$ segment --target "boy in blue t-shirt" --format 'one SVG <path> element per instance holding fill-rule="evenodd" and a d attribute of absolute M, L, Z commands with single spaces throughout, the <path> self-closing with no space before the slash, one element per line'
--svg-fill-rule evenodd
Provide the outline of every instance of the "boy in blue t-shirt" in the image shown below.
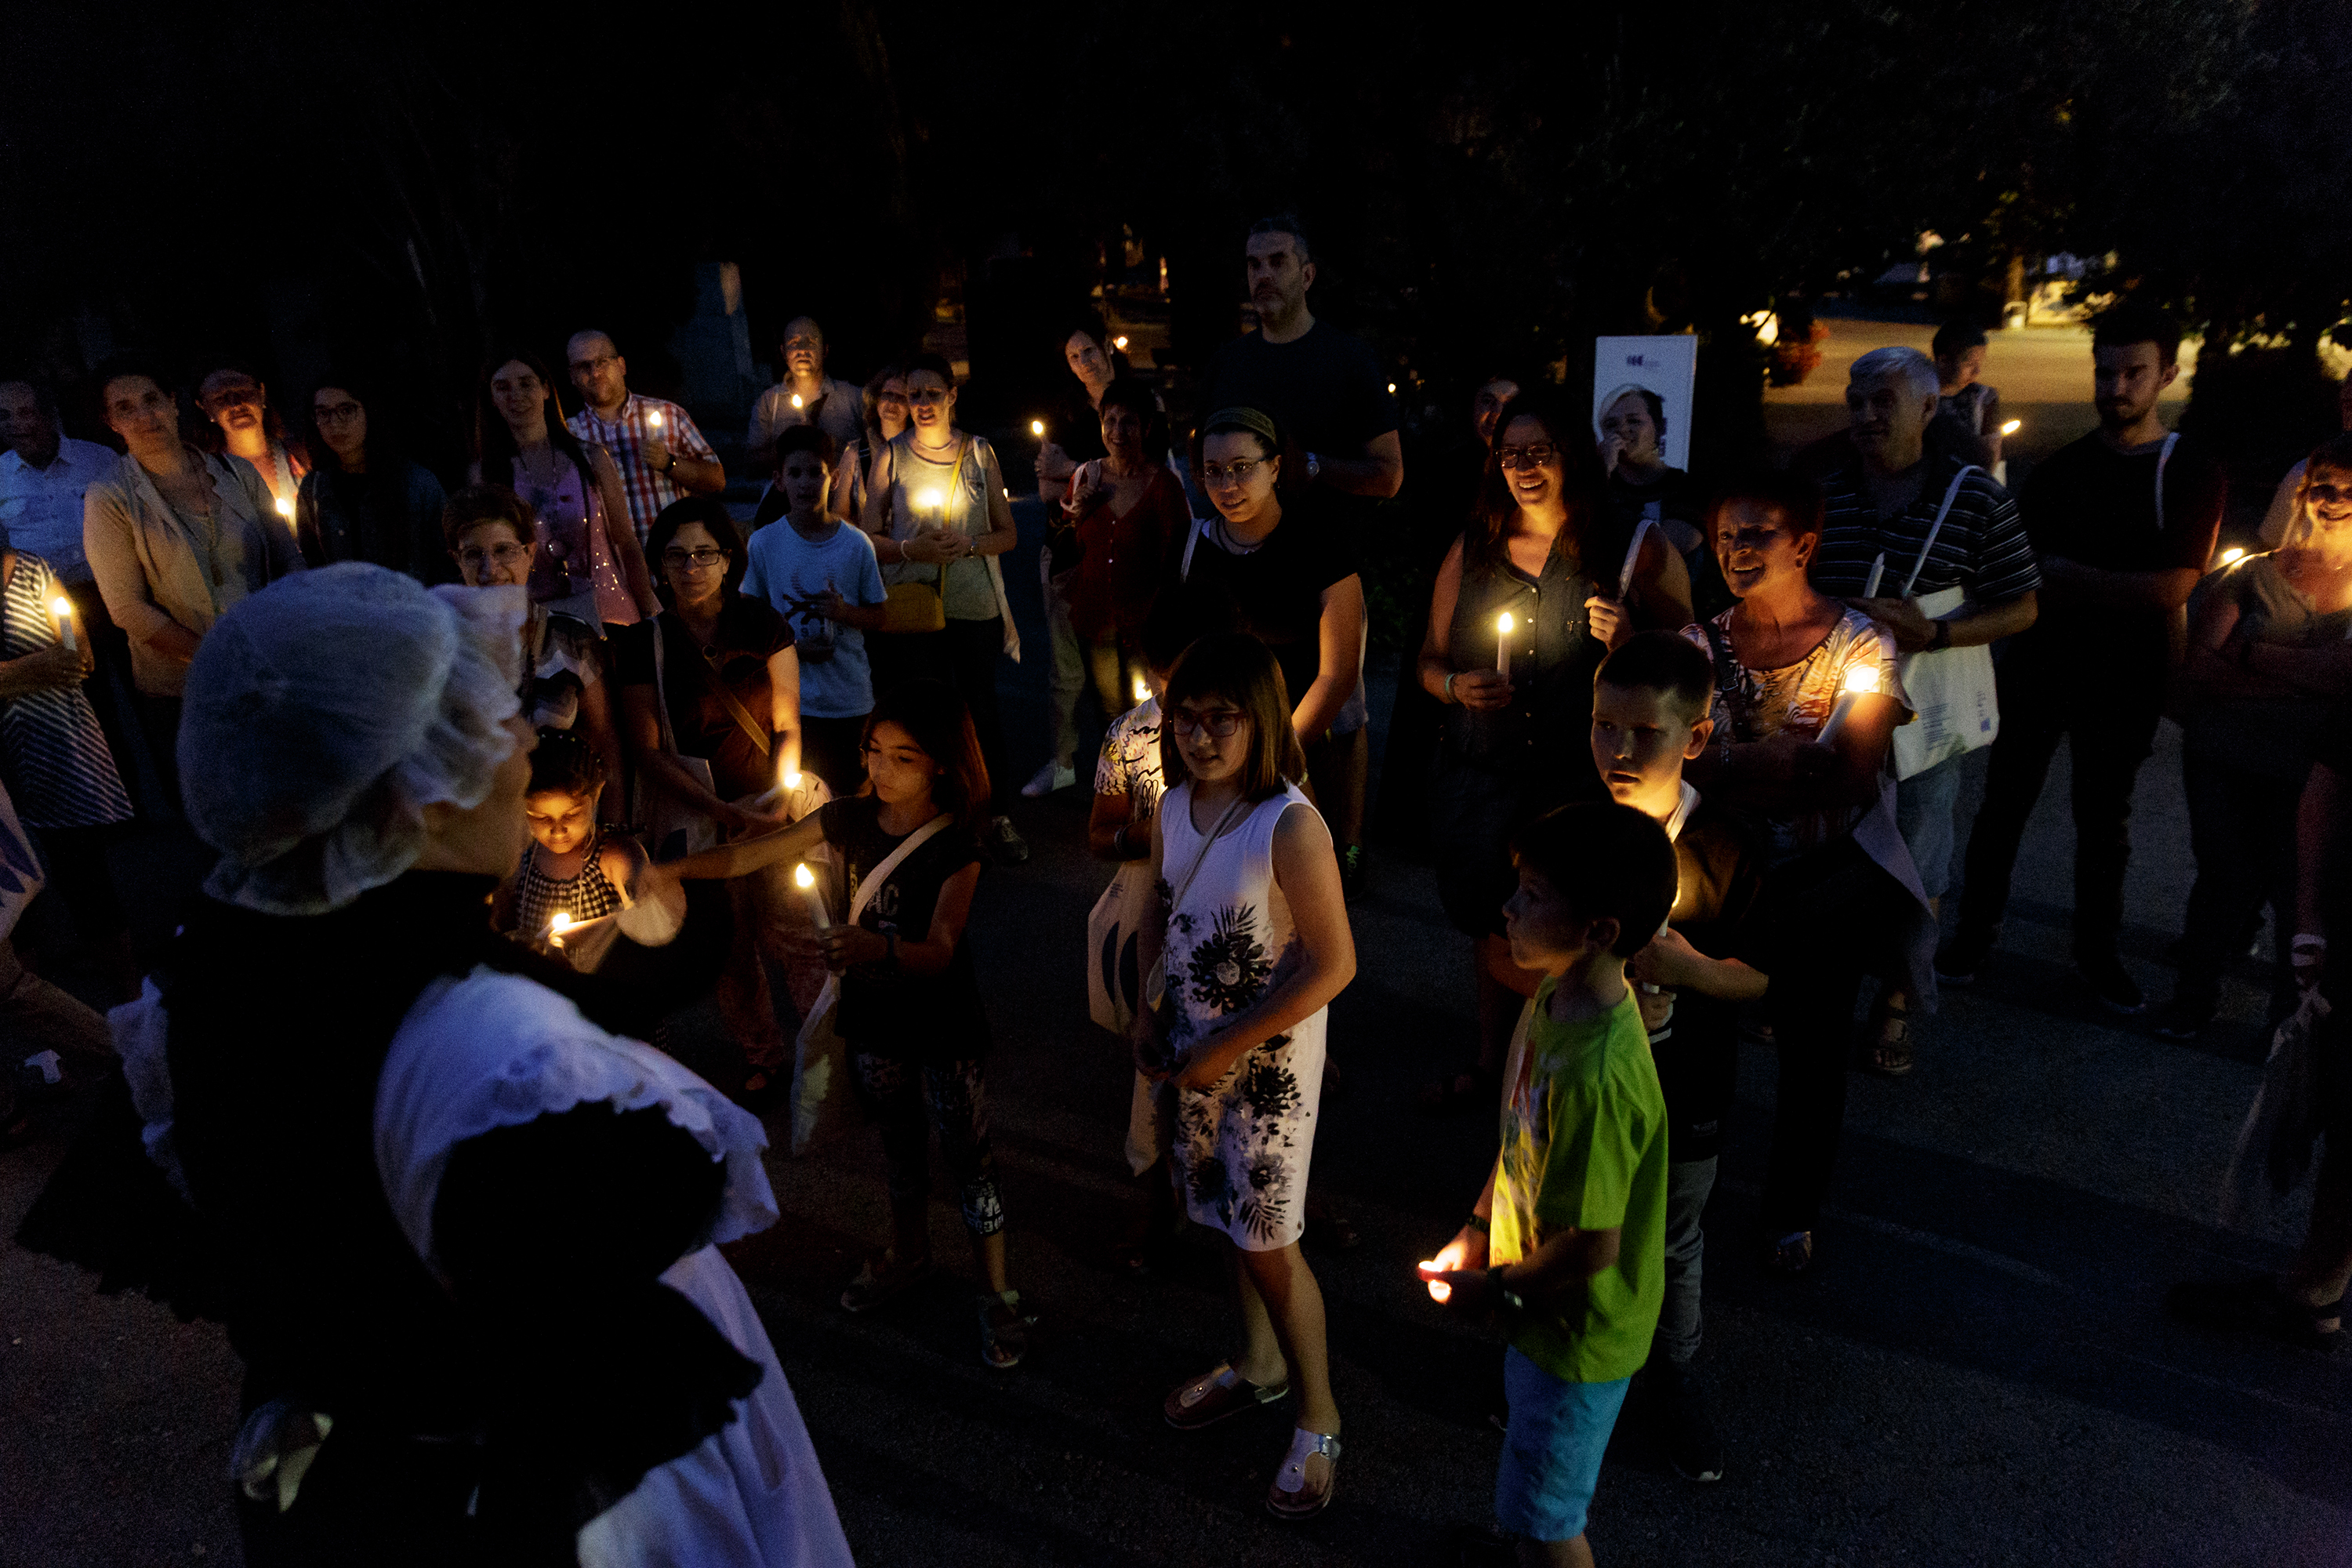
<path fill-rule="evenodd" d="M 1510 1417 L 1496 1480 L 1496 1518 L 1525 1565 L 1591 1564 L 1584 1523 L 1603 1454 L 1633 1375 L 1646 1360 L 1662 1304 L 1668 1158 L 1665 1106 L 1625 963 L 1664 924 L 1676 895 L 1676 855 L 1662 826 L 1637 809 L 1616 804 L 1580 803 L 1554 809 L 1518 832 L 1512 844 L 1520 885 L 1504 908 L 1513 963 L 1544 973 L 1506 1066 L 1501 1153 L 1467 1225 L 1423 1274 L 1436 1297 L 1462 1311 L 1499 1310 L 1510 1333 L 1505 1372 Z"/>
<path fill-rule="evenodd" d="M 873 688 L 864 635 L 881 626 L 885 592 L 873 543 L 861 529 L 824 513 L 824 505 L 834 458 L 831 437 L 813 424 L 790 427 L 779 437 L 775 489 L 790 509 L 782 519 L 758 529 L 750 539 L 740 592 L 765 601 L 790 621 L 798 654 L 803 765 L 822 777 L 836 799 L 856 793 L 866 777 L 860 750 L 866 718 L 873 708 Z"/>

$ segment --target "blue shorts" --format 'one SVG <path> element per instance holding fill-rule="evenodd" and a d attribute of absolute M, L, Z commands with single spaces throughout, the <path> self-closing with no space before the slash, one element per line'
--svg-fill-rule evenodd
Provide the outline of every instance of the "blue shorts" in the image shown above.
<path fill-rule="evenodd" d="M 1948 760 L 1896 784 L 1896 809 L 1899 832 L 1912 858 L 1925 893 L 1930 900 L 1942 898 L 1949 888 L 1950 866 L 1956 841 L 1955 813 L 1962 779 L 1964 754 Z"/>
<path fill-rule="evenodd" d="M 1568 1541 L 1582 1534 L 1605 1450 L 1631 1383 L 1630 1377 L 1602 1384 L 1570 1383 L 1554 1376 L 1512 1348 L 1504 1360 L 1508 1423 L 1496 1478 L 1496 1511 L 1498 1527 L 1505 1532 L 1540 1542 Z"/>

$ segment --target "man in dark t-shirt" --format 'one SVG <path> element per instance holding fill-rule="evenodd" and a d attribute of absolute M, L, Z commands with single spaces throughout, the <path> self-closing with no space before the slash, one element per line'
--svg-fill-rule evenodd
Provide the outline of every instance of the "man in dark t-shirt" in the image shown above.
<path fill-rule="evenodd" d="M 2167 431 L 2157 413 L 2158 395 L 2178 377 L 2178 327 L 2158 312 L 2126 303 L 2100 319 L 2094 331 L 2095 389 L 2100 428 L 2042 461 L 2026 482 L 2019 505 L 2042 574 L 2038 621 L 2013 640 L 1997 672 L 2000 724 L 1966 861 L 1959 931 L 1936 964 L 1946 984 L 1970 984 L 1996 943 L 2021 839 L 2061 737 L 2070 738 L 2076 848 L 2073 952 L 2079 975 L 2105 1006 L 2123 1014 L 2140 1013 L 2145 998 L 2116 956 L 2128 847 L 2127 825 L 2137 772 L 2152 750 L 2169 668 L 2172 641 L 2189 595 L 2209 563 L 2225 500 L 2226 478 L 2215 458 Z"/>

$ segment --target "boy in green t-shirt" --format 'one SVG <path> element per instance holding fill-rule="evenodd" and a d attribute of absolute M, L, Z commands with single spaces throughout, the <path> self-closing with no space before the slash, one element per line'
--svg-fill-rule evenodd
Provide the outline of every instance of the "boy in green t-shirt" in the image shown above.
<path fill-rule="evenodd" d="M 1424 1273 L 1436 1295 L 1460 1310 L 1499 1310 L 1511 1335 L 1505 1373 L 1510 1420 L 1496 1481 L 1496 1519 L 1526 1565 L 1591 1564 L 1582 1531 L 1603 1454 L 1633 1375 L 1647 1358 L 1662 1300 L 1668 1160 L 1665 1105 L 1624 963 L 1664 925 L 1676 896 L 1677 859 L 1664 828 L 1643 811 L 1614 804 L 1574 804 L 1546 814 L 1514 837 L 1518 888 L 1504 909 L 1513 963 L 1543 973 L 1506 1069 L 1501 1154 L 1468 1224 Z"/>

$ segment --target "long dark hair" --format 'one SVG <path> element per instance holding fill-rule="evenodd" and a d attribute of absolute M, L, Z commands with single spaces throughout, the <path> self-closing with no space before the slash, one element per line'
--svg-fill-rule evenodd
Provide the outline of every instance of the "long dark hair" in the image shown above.
<path fill-rule="evenodd" d="M 478 378 L 473 453 L 482 480 L 513 488 L 519 449 L 512 433 L 492 401 L 489 385 L 498 370 L 509 363 L 521 363 L 549 388 L 542 413 L 550 442 L 556 451 L 572 461 L 581 475 L 584 500 L 595 484 L 595 475 L 584 447 L 564 426 L 561 404 L 561 388 L 545 360 L 527 348 L 511 345 L 497 348 L 485 360 Z"/>
<path fill-rule="evenodd" d="M 320 377 L 312 389 L 308 406 L 318 460 L 313 468 L 320 472 L 340 471 L 341 462 L 316 426 L 316 394 L 330 387 L 344 390 L 362 409 L 367 427 L 363 454 L 370 475 L 398 477 L 405 474 L 407 458 L 394 409 L 379 394 L 374 382 L 365 374 L 334 370 Z"/>
<path fill-rule="evenodd" d="M 878 698 L 866 722 L 863 738 L 869 742 L 880 722 L 898 723 L 940 770 L 932 784 L 932 801 L 940 810 L 950 813 L 958 829 L 973 833 L 989 816 L 992 787 L 967 704 L 953 689 L 937 679 L 926 678 L 904 681 Z"/>
<path fill-rule="evenodd" d="M 1465 531 L 1465 564 L 1490 564 L 1505 556 L 1505 542 L 1517 507 L 1496 454 L 1514 420 L 1534 418 L 1559 451 L 1568 519 L 1559 543 L 1574 551 L 1580 563 L 1588 558 L 1588 538 L 1603 514 L 1606 479 L 1589 433 L 1589 420 L 1575 401 L 1560 388 L 1540 384 L 1522 390 L 1502 406 L 1496 424 L 1494 447 L 1488 452 L 1473 517 Z"/>
<path fill-rule="evenodd" d="M 887 382 L 895 377 L 903 379 L 904 368 L 894 363 L 883 365 L 865 384 L 862 394 L 860 424 L 869 456 L 882 445 L 879 423 L 879 402 Z"/>
<path fill-rule="evenodd" d="M 674 607 L 674 596 L 662 569 L 663 555 L 682 527 L 699 523 L 730 557 L 721 583 L 721 613 L 731 607 L 740 596 L 740 583 L 748 563 L 746 539 L 721 500 L 717 496 L 686 497 L 665 507 L 656 516 L 648 531 L 644 551 L 661 601 Z"/>

